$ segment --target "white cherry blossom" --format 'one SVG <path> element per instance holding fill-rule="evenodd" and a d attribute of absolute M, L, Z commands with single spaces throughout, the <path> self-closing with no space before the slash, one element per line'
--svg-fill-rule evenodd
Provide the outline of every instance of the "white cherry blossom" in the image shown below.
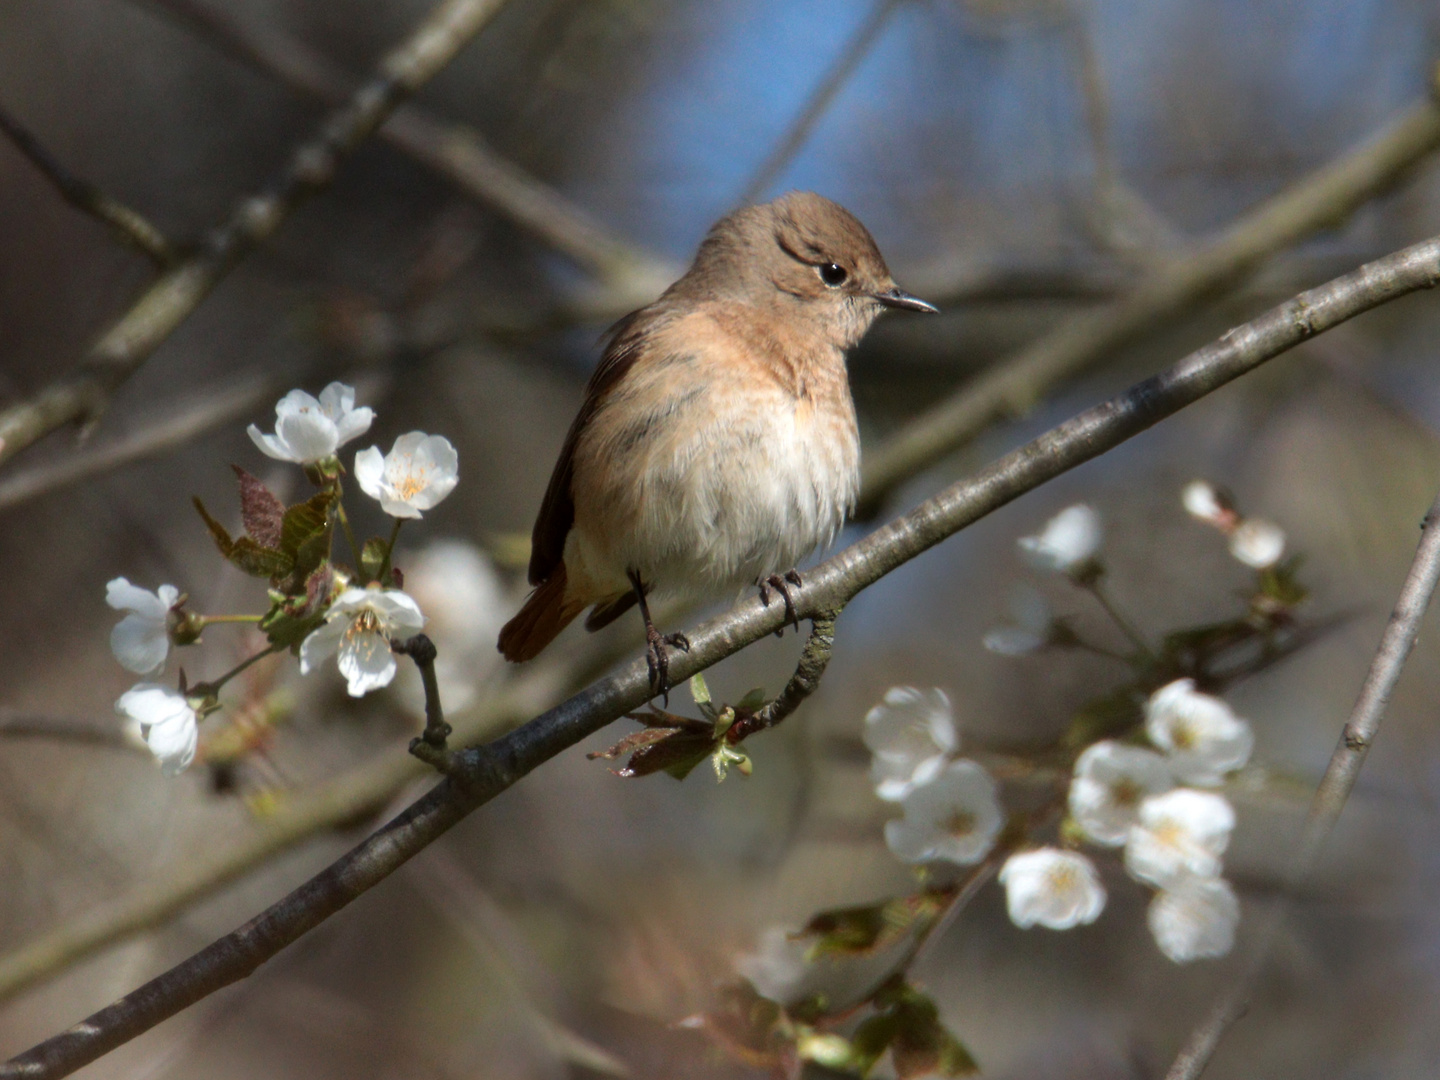
<path fill-rule="evenodd" d="M 1146 704 L 1146 733 L 1152 743 L 1166 753 L 1170 769 L 1179 780 L 1189 784 L 1208 787 L 1220 785 L 1227 774 L 1244 767 L 1254 747 L 1254 736 L 1249 724 L 1235 714 L 1222 699 L 1196 691 L 1193 679 L 1185 678 L 1171 682 L 1153 693 Z"/>
<path fill-rule="evenodd" d="M 121 695 L 114 707 L 136 727 L 140 738 L 159 762 L 165 775 L 176 776 L 190 765 L 194 759 L 198 742 L 198 725 L 196 712 L 187 699 L 177 691 L 155 683 L 139 683 Z"/>
<path fill-rule="evenodd" d="M 1137 823 L 1131 828 L 1124 855 L 1126 868 L 1135 878 L 1166 889 L 1189 876 L 1214 877 L 1220 874 L 1223 856 L 1235 824 L 1234 810 L 1225 798 L 1213 793 L 1182 788 L 1147 798 L 1140 803 Z"/>
<path fill-rule="evenodd" d="M 1277 563 L 1285 551 L 1286 535 L 1280 527 L 1272 522 L 1257 518 L 1247 518 L 1238 524 L 1230 535 L 1229 550 L 1233 557 L 1248 566 L 1258 569 L 1266 569 Z"/>
<path fill-rule="evenodd" d="M 156 673 L 163 669 L 169 650 L 168 613 L 179 598 L 179 591 L 174 585 L 162 584 L 155 593 L 131 584 L 124 576 L 107 582 L 106 599 L 111 608 L 129 612 L 112 630 L 110 641 L 113 653 L 120 664 L 136 674 L 147 675 Z"/>
<path fill-rule="evenodd" d="M 395 675 L 398 665 L 390 646 L 391 639 L 405 639 L 421 630 L 425 620 L 416 602 L 404 592 L 394 589 L 363 589 L 351 588 L 342 593 L 332 604 L 325 622 L 304 639 L 300 652 L 301 674 L 307 674 L 338 650 L 338 667 L 347 680 L 349 695 L 357 697 L 390 684 Z"/>
<path fill-rule="evenodd" d="M 1082 854 L 1050 847 L 1011 855 L 1000 872 L 999 881 L 1005 888 L 1009 916 L 1016 926 L 1027 929 L 1036 925 L 1062 930 L 1094 922 L 1103 911 L 1108 896 L 1092 862 Z"/>
<path fill-rule="evenodd" d="M 1025 655 L 1037 651 L 1050 641 L 1053 624 L 1053 614 L 1047 601 L 1036 589 L 1021 585 L 1012 591 L 1008 605 L 1014 623 L 996 626 L 986 632 L 982 640 L 985 648 L 1000 655 L 1015 656 Z"/>
<path fill-rule="evenodd" d="M 912 786 L 901 802 L 905 817 L 887 822 L 885 829 L 886 843 L 895 855 L 906 862 L 919 863 L 940 860 L 966 865 L 977 863 L 989 852 L 1004 822 L 1004 816 L 998 802 L 996 783 L 983 768 L 973 761 L 961 759 L 949 763 L 933 777 Z"/>
<path fill-rule="evenodd" d="M 1240 913 L 1239 901 L 1229 883 L 1219 878 L 1188 877 L 1155 894 L 1147 914 L 1147 922 L 1160 950 L 1171 960 L 1180 963 L 1225 955 L 1232 949 Z"/>
<path fill-rule="evenodd" d="M 426 614 L 426 632 L 439 650 L 434 669 L 446 711 L 459 711 L 473 701 L 482 682 L 503 662 L 495 647 L 496 636 L 514 606 L 490 558 L 471 542 L 441 538 L 414 552 L 397 553 L 396 563 L 403 567 L 405 590 Z M 398 685 L 404 697 L 423 713 L 423 691 L 414 664 L 401 666 Z"/>
<path fill-rule="evenodd" d="M 389 454 L 382 455 L 377 446 L 356 453 L 354 470 L 357 481 L 365 493 L 378 500 L 386 513 L 396 518 L 421 518 L 423 511 L 433 508 L 453 491 L 458 481 L 458 456 L 452 444 L 442 436 L 426 434 L 418 431 L 405 434 L 397 438 Z"/>
<path fill-rule="evenodd" d="M 1120 846 L 1126 843 L 1132 826 L 1137 822 L 1140 803 L 1144 798 L 1170 790 L 1173 784 L 1166 759 L 1152 751 L 1107 740 L 1092 744 L 1077 760 L 1068 795 L 1069 813 L 1090 840 L 1106 846 Z"/>
<path fill-rule="evenodd" d="M 1181 498 L 1184 508 L 1192 517 L 1227 531 L 1234 526 L 1237 516 L 1234 510 L 1214 486 L 1206 481 L 1197 479 L 1187 484 L 1182 490 Z"/>
<path fill-rule="evenodd" d="M 333 381 L 321 393 L 318 399 L 303 390 L 292 390 L 276 405 L 276 429 L 274 435 L 262 433 L 256 425 L 250 425 L 247 431 L 254 444 L 266 455 L 278 460 L 309 464 L 334 456 L 340 447 L 367 431 L 374 418 L 373 410 L 367 407 L 354 409 L 355 392 L 352 387 Z"/>
<path fill-rule="evenodd" d="M 1049 520 L 1038 534 L 1019 538 L 1018 544 L 1025 558 L 1039 569 L 1071 574 L 1085 565 L 1099 549 L 1103 533 L 1099 514 L 1087 504 L 1077 504 L 1067 508 Z"/>
<path fill-rule="evenodd" d="M 924 691 L 908 686 L 896 686 L 887 691 L 881 703 L 872 708 L 865 717 L 864 742 L 873 754 L 871 771 L 878 797 L 887 801 L 900 801 L 916 783 L 922 783 L 933 777 L 943 768 L 948 756 L 958 749 L 959 742 L 950 702 L 946 694 L 937 688 Z"/>

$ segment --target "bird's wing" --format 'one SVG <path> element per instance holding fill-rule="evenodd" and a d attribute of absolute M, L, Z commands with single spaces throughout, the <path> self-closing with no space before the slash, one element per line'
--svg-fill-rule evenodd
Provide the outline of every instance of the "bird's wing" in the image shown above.
<path fill-rule="evenodd" d="M 574 454 L 580 436 L 603 400 L 624 377 L 638 358 L 648 330 L 652 329 L 659 313 L 653 305 L 631 313 L 620 320 L 607 332 L 608 344 L 588 383 L 584 400 L 568 432 L 544 496 L 532 534 L 532 548 L 528 572 L 529 583 L 538 585 L 547 579 L 562 562 L 566 539 L 574 520 L 574 502 L 571 487 L 574 469 Z"/>

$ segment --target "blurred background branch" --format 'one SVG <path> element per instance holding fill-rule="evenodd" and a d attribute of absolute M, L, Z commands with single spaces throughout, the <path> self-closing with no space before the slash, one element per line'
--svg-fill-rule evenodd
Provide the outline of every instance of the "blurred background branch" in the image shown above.
<path fill-rule="evenodd" d="M 971 440 L 997 419 L 1024 414 L 1061 382 L 1110 357 L 1120 347 L 1241 279 L 1270 255 L 1322 229 L 1334 227 L 1363 204 L 1388 191 L 1440 144 L 1440 104 L 1433 98 L 1413 107 L 1355 150 L 1313 172 L 1235 221 L 1210 243 L 1153 271 L 1131 292 L 1111 304 L 1073 316 L 904 425 L 865 457 L 863 483 L 857 516 L 872 517 L 896 487 Z"/>
<path fill-rule="evenodd" d="M 68 170 L 49 152 L 37 138 L 5 110 L 0 109 L 0 130 L 54 186 L 67 202 L 106 225 L 121 243 L 145 255 L 162 271 L 174 264 L 179 257 L 173 246 L 156 227 L 139 213 Z"/>
<path fill-rule="evenodd" d="M 360 88 L 293 152 L 285 169 L 265 190 L 242 201 L 228 219 L 205 236 L 197 251 L 166 271 L 92 348 L 78 370 L 50 384 L 31 399 L 0 411 L 0 464 L 50 432 L 69 423 L 92 421 L 104 408 L 109 396 L 189 317 L 241 258 L 274 233 L 301 202 L 332 184 L 337 167 L 381 126 L 399 104 L 432 78 L 496 15 L 504 0 L 442 0 L 409 38 L 385 57 L 378 66 L 378 74 Z"/>

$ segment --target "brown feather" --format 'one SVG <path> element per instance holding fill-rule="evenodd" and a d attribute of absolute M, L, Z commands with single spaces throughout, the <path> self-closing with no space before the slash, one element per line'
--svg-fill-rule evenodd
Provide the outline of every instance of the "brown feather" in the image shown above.
<path fill-rule="evenodd" d="M 585 608 L 585 603 L 565 600 L 567 577 L 563 561 L 541 585 L 530 594 L 521 610 L 501 630 L 498 647 L 508 661 L 521 661 L 531 659 L 544 649 Z"/>
<path fill-rule="evenodd" d="M 665 315 L 655 304 L 631 313 L 615 323 L 607 333 L 609 342 L 589 381 L 581 407 L 568 432 L 544 496 L 532 533 L 532 547 L 527 579 L 534 586 L 547 581 L 556 568 L 562 565 L 565 543 L 574 519 L 574 502 L 571 487 L 574 470 L 574 453 L 581 434 L 604 398 L 621 380 L 638 357 L 646 332 Z"/>
<path fill-rule="evenodd" d="M 584 624 L 586 630 L 593 632 L 608 625 L 636 604 L 637 595 L 632 591 L 624 594 L 608 602 L 596 604 Z"/>

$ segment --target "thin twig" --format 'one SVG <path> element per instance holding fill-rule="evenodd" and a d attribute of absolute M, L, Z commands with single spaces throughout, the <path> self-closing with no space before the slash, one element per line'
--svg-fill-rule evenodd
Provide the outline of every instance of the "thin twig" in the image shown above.
<path fill-rule="evenodd" d="M 849 80 L 877 40 L 900 0 L 877 0 L 864 22 L 859 26 L 792 122 L 788 130 L 755 173 L 740 195 L 740 204 L 746 204 L 759 199 L 782 173 L 810 136 L 815 126 L 828 110 L 839 92 Z"/>
<path fill-rule="evenodd" d="M 110 196 L 92 183 L 74 174 L 58 161 L 30 131 L 4 110 L 0 108 L 0 129 L 9 139 L 52 184 L 66 202 L 108 226 L 120 242 L 143 253 L 162 270 L 178 262 L 179 254 L 160 230 L 139 213 Z"/>
<path fill-rule="evenodd" d="M 1305 177 L 1240 218 L 1213 241 L 1146 276 L 1138 287 L 1114 303 L 1073 316 L 911 421 L 866 456 L 858 516 L 866 519 L 879 511 L 885 498 L 899 485 L 968 442 L 998 418 L 1025 413 L 1056 384 L 1111 356 L 1117 349 L 1243 277 L 1272 254 L 1321 229 L 1333 228 L 1362 205 L 1389 188 L 1440 144 L 1440 103 L 1429 99 L 1402 115 L 1371 140 Z"/>
<path fill-rule="evenodd" d="M 242 926 L 88 1019 L 0 1066 L 0 1078 L 49 1078 L 67 1075 L 212 993 L 239 980 L 384 879 L 469 814 L 545 762 L 644 703 L 650 696 L 650 676 L 644 659 L 638 659 L 506 735 L 456 754 L 455 768 L 437 786 L 332 865 Z M 793 594 L 798 615 L 809 618 L 847 601 L 900 566 L 1029 491 L 1102 454 L 1281 353 L 1347 319 L 1406 294 L 1440 284 L 1440 237 L 1369 264 L 1281 305 L 1113 399 L 1088 410 L 952 486 L 813 569 Z M 754 598 L 688 632 L 691 649 L 672 658 L 672 677 L 684 680 L 781 628 L 788 619 L 785 610 Z"/>
<path fill-rule="evenodd" d="M 416 105 L 406 105 L 395 112 L 379 136 L 446 178 L 461 191 L 502 214 L 598 276 L 617 294 L 614 304 L 628 309 L 651 300 L 679 274 L 676 268 L 633 245 L 598 222 L 560 193 L 496 153 L 472 126 L 446 121 Z M 294 92 L 330 103 L 342 102 L 354 90 L 355 78 L 324 56 L 270 24 L 238 18 L 223 5 L 201 0 L 145 0 L 145 5 L 158 10 L 230 56 L 277 80 Z"/>
<path fill-rule="evenodd" d="M 725 737 L 732 744 L 736 744 L 755 733 L 775 726 L 792 714 L 818 687 L 832 655 L 835 635 L 835 623 L 843 609 L 843 605 L 816 613 L 812 620 L 812 629 L 794 672 L 778 696 L 751 714 L 740 717 L 730 728 Z"/>
<path fill-rule="evenodd" d="M 289 162 L 268 188 L 242 201 L 230 217 L 208 235 L 193 254 L 164 273 L 100 339 L 75 371 L 50 384 L 30 399 L 0 412 L 0 463 L 64 424 L 96 417 L 112 394 L 195 310 L 242 258 L 274 233 L 300 204 L 332 183 L 340 164 L 365 142 L 405 99 L 436 75 L 496 14 L 505 0 L 441 0 L 407 40 L 382 58 L 376 74 L 323 122 L 316 133 L 293 152 Z"/>
<path fill-rule="evenodd" d="M 1312 800 L 1297 848 L 1278 898 L 1272 903 L 1255 948 L 1234 984 L 1216 1001 L 1205 1019 L 1194 1029 L 1166 1075 L 1166 1080 L 1198 1080 L 1229 1028 L 1245 1014 L 1250 993 L 1268 961 L 1271 948 L 1292 901 L 1308 881 L 1322 847 L 1337 823 L 1382 721 L 1388 702 L 1418 637 L 1420 626 L 1440 577 L 1440 500 L 1438 496 L 1425 518 L 1420 543 L 1357 700 Z"/>

